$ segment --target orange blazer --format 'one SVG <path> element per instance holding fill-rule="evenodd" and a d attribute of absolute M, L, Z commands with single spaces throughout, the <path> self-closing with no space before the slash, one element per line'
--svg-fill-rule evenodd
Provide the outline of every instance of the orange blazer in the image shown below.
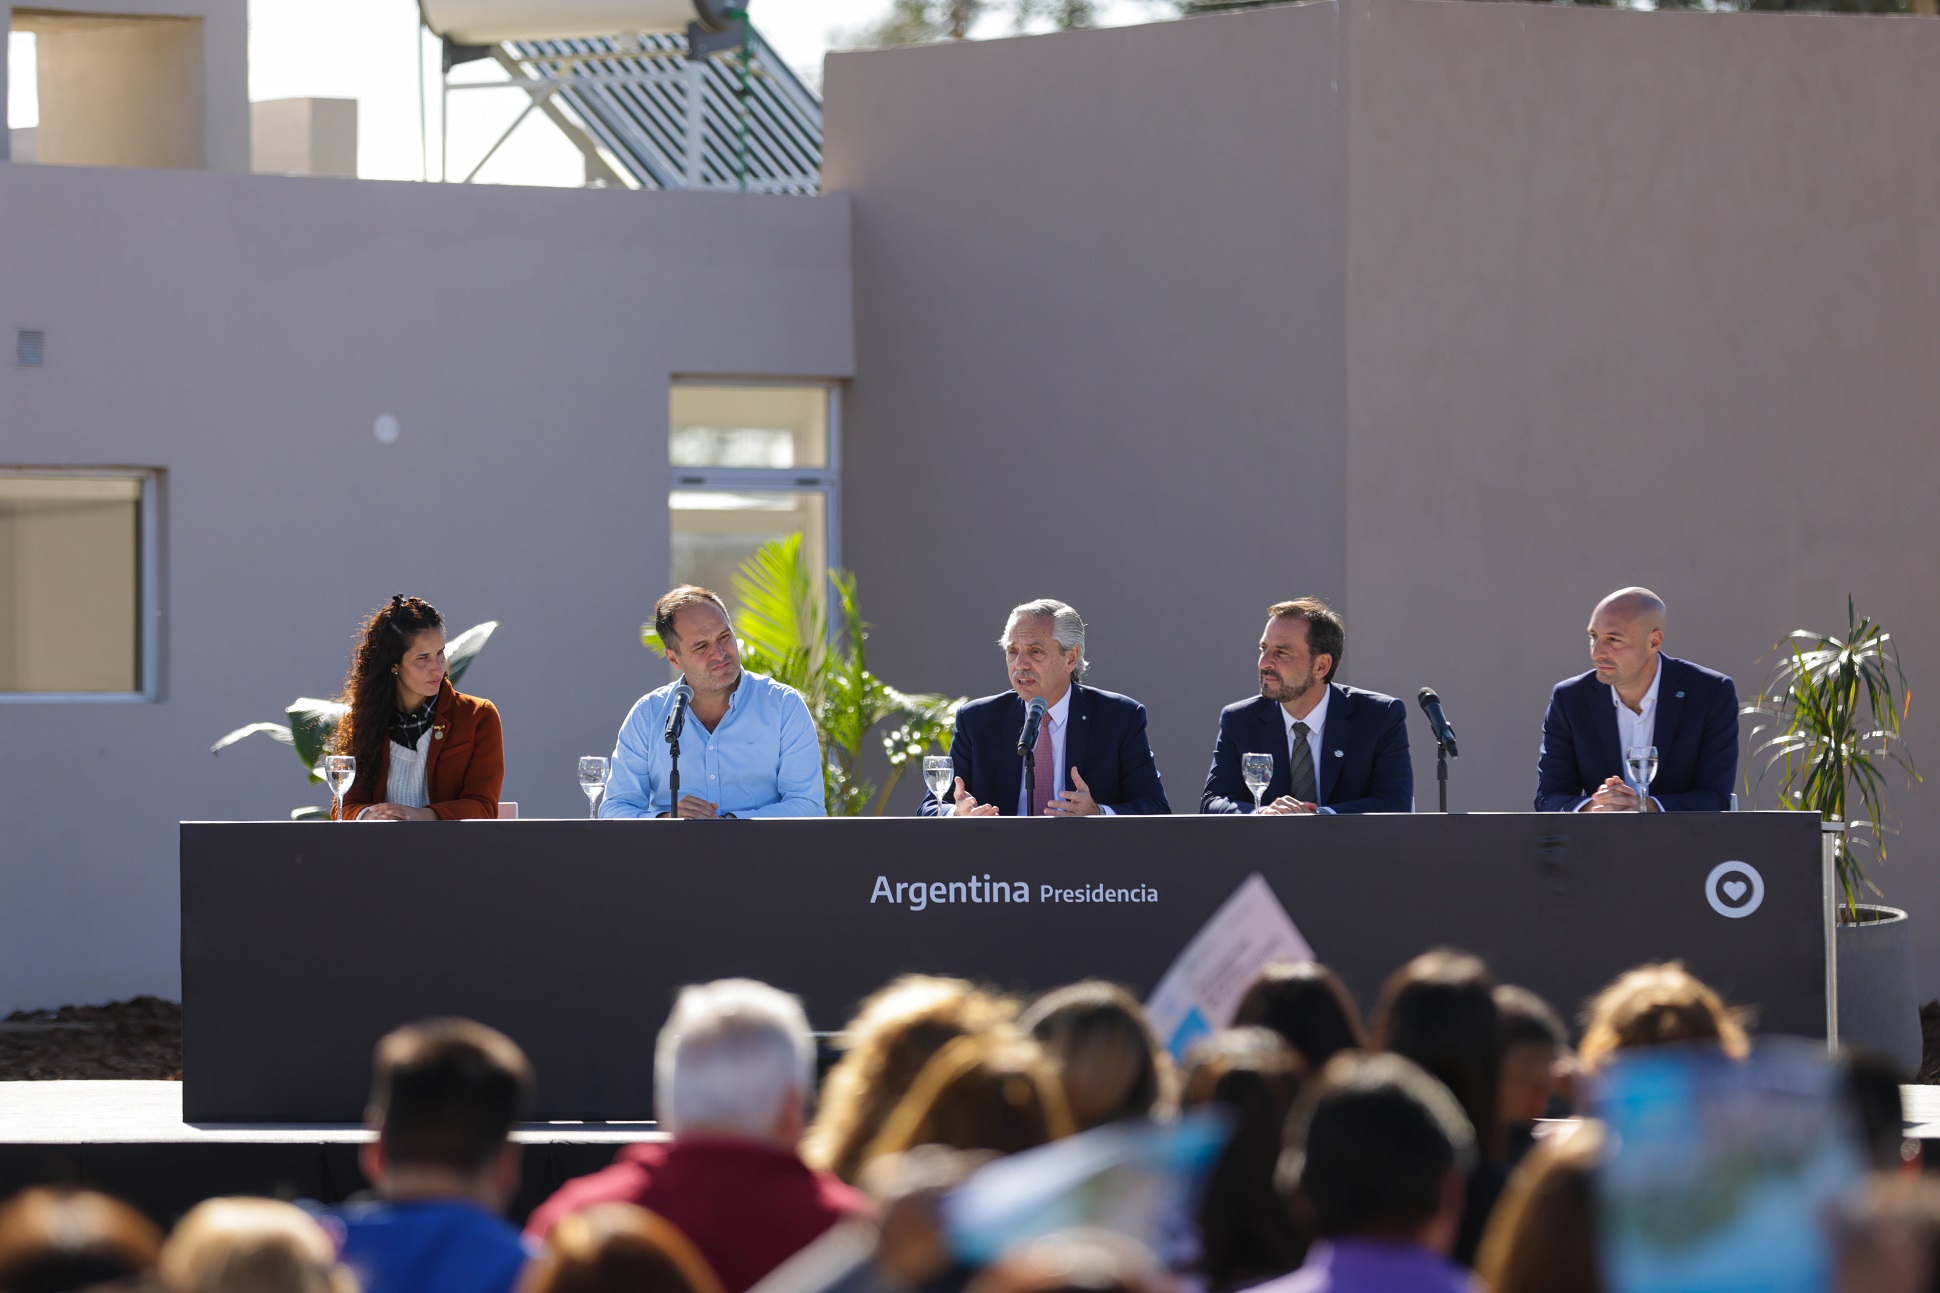
<path fill-rule="evenodd" d="M 419 739 L 429 744 L 425 762 L 429 807 L 439 819 L 496 818 L 503 779 L 502 723 L 492 702 L 457 692 L 447 678 L 441 683 L 430 731 Z M 382 800 L 388 781 L 389 742 L 387 738 L 369 780 L 360 768 L 356 783 L 344 798 L 344 818 L 353 820 L 362 808 Z"/>

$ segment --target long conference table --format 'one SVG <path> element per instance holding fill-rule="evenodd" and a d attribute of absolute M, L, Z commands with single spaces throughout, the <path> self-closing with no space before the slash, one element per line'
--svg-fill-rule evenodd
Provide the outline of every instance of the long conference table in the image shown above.
<path fill-rule="evenodd" d="M 539 1075 L 539 1119 L 617 1121 L 651 1118 L 653 1041 L 681 984 L 749 975 L 800 995 L 817 1030 L 840 1029 L 862 997 L 904 971 L 956 975 L 1022 993 L 1098 976 L 1146 996 L 1189 941 L 1252 874 L 1263 876 L 1319 958 L 1337 969 L 1366 1011 L 1389 972 L 1428 947 L 1455 946 L 1484 956 L 1500 980 L 1529 986 L 1570 1016 L 1613 975 L 1641 962 L 1679 957 L 1734 1004 L 1755 1007 L 1761 1033 L 1828 1035 L 1830 889 L 1817 816 L 1797 813 L 1107 818 L 1073 826 L 1003 818 L 946 822 L 915 819 L 395 823 L 349 829 L 288 822 L 182 823 L 180 836 L 184 1115 L 189 1122 L 343 1122 L 362 1116 L 375 1040 L 400 1023 L 440 1015 L 470 1016 L 503 1030 L 525 1047 Z"/>

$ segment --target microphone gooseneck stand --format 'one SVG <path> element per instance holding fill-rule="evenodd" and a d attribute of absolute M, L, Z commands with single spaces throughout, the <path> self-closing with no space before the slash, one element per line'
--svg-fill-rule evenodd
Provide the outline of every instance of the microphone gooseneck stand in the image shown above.
<path fill-rule="evenodd" d="M 1448 749 L 1444 742 L 1437 740 L 1437 772 L 1439 795 L 1439 811 L 1443 814 L 1448 813 Z"/>

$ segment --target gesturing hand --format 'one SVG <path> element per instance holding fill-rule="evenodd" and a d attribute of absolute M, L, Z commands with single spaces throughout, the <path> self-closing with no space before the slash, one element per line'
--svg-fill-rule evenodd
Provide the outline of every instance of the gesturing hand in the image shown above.
<path fill-rule="evenodd" d="M 1069 774 L 1076 788 L 1062 792 L 1056 798 L 1046 803 L 1045 815 L 1068 817 L 1099 815 L 1100 809 L 1080 773 L 1074 767 Z"/>
<path fill-rule="evenodd" d="M 996 805 L 979 803 L 968 791 L 960 775 L 955 780 L 955 797 L 954 806 L 947 815 L 952 817 L 975 816 L 999 816 Z"/>

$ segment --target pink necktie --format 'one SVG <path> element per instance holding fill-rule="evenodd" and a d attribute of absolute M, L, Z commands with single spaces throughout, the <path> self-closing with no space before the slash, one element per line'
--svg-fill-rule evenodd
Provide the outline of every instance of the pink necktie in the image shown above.
<path fill-rule="evenodd" d="M 1040 725 L 1033 753 L 1034 792 L 1030 815 L 1039 816 L 1044 814 L 1046 805 L 1057 795 L 1056 775 L 1053 763 L 1053 757 L 1050 719 L 1048 715 Z"/>

